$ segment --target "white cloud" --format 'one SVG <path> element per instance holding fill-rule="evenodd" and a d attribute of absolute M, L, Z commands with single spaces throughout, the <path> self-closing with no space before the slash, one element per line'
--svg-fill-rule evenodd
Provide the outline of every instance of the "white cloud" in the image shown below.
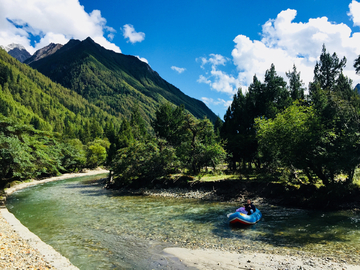
<path fill-rule="evenodd" d="M 64 44 L 72 38 L 83 40 L 88 37 L 90 37 L 105 48 L 113 50 L 117 52 L 121 52 L 120 48 L 109 41 L 113 36 L 116 31 L 112 28 L 106 25 L 106 19 L 102 17 L 100 10 L 95 10 L 90 13 L 85 12 L 84 7 L 76 0 L 0 0 L 0 44 L 7 45 L 11 43 L 20 43 L 31 53 L 40 48 L 47 45 L 51 42 Z M 30 36 L 36 36 L 39 40 L 34 46 L 31 42 Z M 104 35 L 109 35 L 109 40 L 105 39 Z"/>
<path fill-rule="evenodd" d="M 185 68 L 175 67 L 177 66 L 172 66 L 171 69 L 174 70 L 180 74 L 184 72 L 186 69 Z"/>
<path fill-rule="evenodd" d="M 200 61 L 201 61 L 201 68 L 205 68 L 203 67 L 207 64 L 210 64 L 215 67 L 219 65 L 225 66 L 226 62 L 230 60 L 230 59 L 218 54 L 210 54 L 210 56 L 209 58 L 203 57 L 201 57 L 195 60 Z"/>
<path fill-rule="evenodd" d="M 215 100 L 213 98 L 203 97 L 201 98 L 204 103 L 209 106 L 212 105 L 221 105 L 226 108 L 227 108 L 231 105 L 232 101 L 233 100 L 229 100 L 225 101 L 224 99 L 217 98 L 219 99 Z"/>
<path fill-rule="evenodd" d="M 148 65 L 148 60 L 145 58 L 138 56 L 136 56 L 137 58 L 143 62 L 147 63 Z"/>
<path fill-rule="evenodd" d="M 225 66 L 230 59 L 218 54 L 210 54 L 209 58 L 202 57 L 197 59 L 197 61 L 201 61 L 201 66 L 204 70 L 207 64 L 210 64 L 211 68 L 210 72 L 207 76 L 201 75 L 197 81 L 200 83 L 205 83 L 209 85 L 214 90 L 232 95 L 236 92 L 238 87 L 240 83 L 238 79 L 218 69 L 218 65 Z"/>
<path fill-rule="evenodd" d="M 347 57 L 347 65 L 343 72 L 354 81 L 354 85 L 360 82 L 360 76 L 356 75 L 353 66 L 354 59 L 360 54 L 360 32 L 352 32 L 351 28 L 343 23 L 338 23 L 330 22 L 327 17 L 316 18 L 312 18 L 305 22 L 293 22 L 298 12 L 292 9 L 287 9 L 279 13 L 275 19 L 271 19 L 263 24 L 261 36 L 261 40 L 252 40 L 248 37 L 243 35 L 238 35 L 234 40 L 235 46 L 231 53 L 232 57 L 232 61 L 235 66 L 237 71 L 237 75 L 231 75 L 219 70 L 216 64 L 221 65 L 225 65 L 229 64 L 225 57 L 214 57 L 215 54 L 211 55 L 210 59 L 200 58 L 202 68 L 211 63 L 211 71 L 199 77 L 198 82 L 209 84 L 215 90 L 227 93 L 232 95 L 237 87 L 245 89 L 251 84 L 254 75 L 256 74 L 259 80 L 263 81 L 265 73 L 273 63 L 278 74 L 286 79 L 285 72 L 290 71 L 294 63 L 301 74 L 301 78 L 307 87 L 309 82 L 313 80 L 313 73 L 314 67 L 321 53 L 322 45 L 325 44 L 328 53 L 336 52 L 339 58 Z M 348 14 L 356 26 L 360 26 L 360 3 L 354 0 L 350 4 Z"/>
<path fill-rule="evenodd" d="M 351 18 L 353 22 L 354 26 L 360 26 L 360 3 L 356 1 L 353 0 L 352 3 L 349 4 L 349 10 L 348 14 Z"/>
<path fill-rule="evenodd" d="M 141 32 L 136 32 L 134 27 L 130 24 L 126 24 L 125 26 L 124 24 L 122 31 L 123 29 L 123 35 L 125 39 L 128 38 L 131 43 L 142 42 L 145 38 L 145 33 Z"/>

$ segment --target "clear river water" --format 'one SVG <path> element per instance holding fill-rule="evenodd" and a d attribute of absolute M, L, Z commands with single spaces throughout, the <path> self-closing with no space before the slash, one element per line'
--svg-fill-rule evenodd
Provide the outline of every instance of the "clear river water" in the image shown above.
<path fill-rule="evenodd" d="M 190 248 L 210 248 L 243 252 L 255 251 L 290 254 L 311 254 L 319 256 L 340 256 L 344 258 L 360 255 L 360 213 L 352 210 L 345 211 L 325 212 L 283 208 L 266 204 L 256 205 L 263 212 L 263 217 L 256 225 L 248 227 L 233 227 L 229 225 L 226 215 L 240 206 L 234 203 L 213 202 L 190 199 L 141 196 L 120 196 L 114 191 L 104 189 L 98 180 L 101 176 L 90 176 L 51 182 L 20 190 L 12 194 L 7 201 L 7 208 L 27 227 L 45 242 L 52 246 L 75 265 L 81 269 L 181 269 L 181 263 L 175 259 L 167 257 L 162 250 L 166 247 L 178 246 Z"/>

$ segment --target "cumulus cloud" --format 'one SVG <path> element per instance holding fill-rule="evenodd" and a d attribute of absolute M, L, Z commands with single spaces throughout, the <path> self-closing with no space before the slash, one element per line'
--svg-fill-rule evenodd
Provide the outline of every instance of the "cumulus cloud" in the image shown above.
<path fill-rule="evenodd" d="M 360 26 L 360 3 L 354 0 L 349 5 L 349 9 L 348 16 L 350 16 L 353 22 L 354 26 Z"/>
<path fill-rule="evenodd" d="M 143 62 L 147 63 L 148 65 L 148 60 L 145 58 L 138 56 L 136 56 L 137 58 Z"/>
<path fill-rule="evenodd" d="M 0 44 L 5 45 L 12 43 L 17 43 L 21 44 L 31 53 L 47 45 L 51 42 L 64 44 L 71 39 L 78 39 L 82 40 L 89 37 L 104 47 L 121 53 L 120 48 L 111 42 L 113 36 L 116 31 L 113 28 L 106 25 L 106 19 L 102 17 L 100 10 L 95 10 L 90 13 L 85 12 L 84 8 L 77 0 L 0 0 Z M 32 37 L 35 37 L 36 43 L 33 42 Z M 103 36 L 108 36 L 108 40 Z"/>
<path fill-rule="evenodd" d="M 136 32 L 134 26 L 130 24 L 127 24 L 123 26 L 123 30 L 122 28 L 124 38 L 131 42 L 133 44 L 137 42 L 142 42 L 145 38 L 145 33 L 141 32 Z"/>
<path fill-rule="evenodd" d="M 184 72 L 186 69 L 185 68 L 175 67 L 177 66 L 172 66 L 171 69 L 174 70 L 180 74 Z"/>
<path fill-rule="evenodd" d="M 200 83 L 205 83 L 209 85 L 214 90 L 232 95 L 237 91 L 237 89 L 240 85 L 240 81 L 236 78 L 231 75 L 229 75 L 222 71 L 218 69 L 218 66 L 225 66 L 230 59 L 218 54 L 210 54 L 208 58 L 204 57 L 199 58 L 196 60 L 201 62 L 201 66 L 204 70 L 208 64 L 211 69 L 206 76 L 201 75 L 197 81 Z"/>
<path fill-rule="evenodd" d="M 198 58 L 198 59 L 196 60 L 201 62 L 201 68 L 205 68 L 203 67 L 207 64 L 211 64 L 211 66 L 215 67 L 219 65 L 225 66 L 226 62 L 230 60 L 230 59 L 218 54 L 211 54 L 208 56 L 210 56 L 209 58 L 203 57 Z"/>
<path fill-rule="evenodd" d="M 248 37 L 243 35 L 238 35 L 234 39 L 235 46 L 231 53 L 232 59 L 232 63 L 237 70 L 236 75 L 230 75 L 218 69 L 220 65 L 230 65 L 229 61 L 224 57 L 214 54 L 207 58 L 200 58 L 202 68 L 206 67 L 207 64 L 211 64 L 209 71 L 199 77 L 198 82 L 208 84 L 216 91 L 232 94 L 238 86 L 246 90 L 255 75 L 262 81 L 266 72 L 273 62 L 278 74 L 286 79 L 285 72 L 290 71 L 294 63 L 301 74 L 301 78 L 307 87 L 309 82 L 313 80 L 313 73 L 314 67 L 321 53 L 323 43 L 331 54 L 335 51 L 339 58 L 347 57 L 347 65 L 343 72 L 354 81 L 354 85 L 360 82 L 360 76 L 356 75 L 353 66 L 354 59 L 360 54 L 360 32 L 352 32 L 351 28 L 343 23 L 338 23 L 330 22 L 327 17 L 312 18 L 305 22 L 294 22 L 298 11 L 291 9 L 287 9 L 279 13 L 275 19 L 270 19 L 262 25 L 261 40 L 252 40 Z M 352 20 L 355 26 L 360 26 L 360 3 L 354 0 L 350 3 L 348 15 Z"/>
<path fill-rule="evenodd" d="M 212 105 L 221 105 L 226 108 L 227 108 L 231 105 L 232 101 L 232 100 L 225 101 L 224 99 L 217 98 L 219 99 L 215 100 L 212 98 L 203 97 L 201 98 L 204 103 L 209 106 Z"/>

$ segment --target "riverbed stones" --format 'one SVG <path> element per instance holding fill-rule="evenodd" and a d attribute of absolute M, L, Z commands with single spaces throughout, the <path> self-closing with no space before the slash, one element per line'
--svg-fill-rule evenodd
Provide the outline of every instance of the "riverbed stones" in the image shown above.
<path fill-rule="evenodd" d="M 41 253 L 37 250 L 31 247 L 24 239 L 20 238 L 16 232 L 11 226 L 3 217 L 0 212 L 0 269 L 43 269 L 55 269 L 50 263 L 46 261 Z"/>

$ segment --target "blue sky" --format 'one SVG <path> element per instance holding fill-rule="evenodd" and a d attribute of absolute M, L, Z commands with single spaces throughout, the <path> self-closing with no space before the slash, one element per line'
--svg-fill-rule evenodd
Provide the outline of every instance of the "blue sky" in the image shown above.
<path fill-rule="evenodd" d="M 245 92 L 255 73 L 262 82 L 266 70 L 274 63 L 278 74 L 285 78 L 285 72 L 290 71 L 295 63 L 306 87 L 312 79 L 314 66 L 324 43 L 329 53 L 337 52 L 338 56 L 347 58 L 347 66 L 343 72 L 354 81 L 354 85 L 360 82 L 360 76 L 355 74 L 352 61 L 360 54 L 360 1 L 318 0 L 289 1 L 197 0 L 170 1 L 154 0 L 123 0 L 119 1 L 71 0 L 0 0 L 0 45 L 6 46 L 11 43 L 22 44 L 31 54 L 52 42 L 64 44 L 71 38 L 82 40 L 89 36 L 104 47 L 125 54 L 134 55 L 145 61 L 166 80 L 177 87 L 187 95 L 202 100 L 218 115 L 222 118 L 231 102 L 233 94 L 240 88 Z"/>

